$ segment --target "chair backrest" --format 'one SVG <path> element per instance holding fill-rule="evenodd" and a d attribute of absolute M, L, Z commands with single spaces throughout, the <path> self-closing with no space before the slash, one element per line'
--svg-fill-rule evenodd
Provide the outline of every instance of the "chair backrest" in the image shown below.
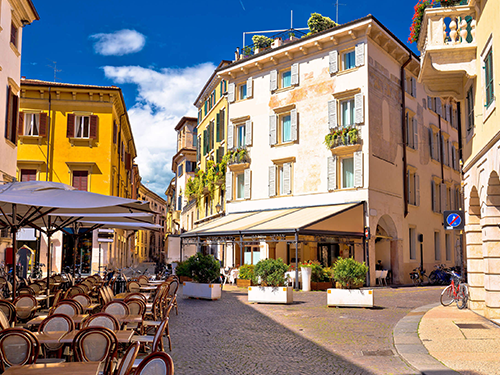
<path fill-rule="evenodd" d="M 104 306 L 103 311 L 116 317 L 123 317 L 129 315 L 129 311 L 128 307 L 124 302 L 120 301 L 111 301 L 106 305 Z"/>
<path fill-rule="evenodd" d="M 69 332 L 74 329 L 74 325 L 73 321 L 69 316 L 62 314 L 52 314 L 43 320 L 38 329 L 38 332 L 42 332 L 46 333 L 53 332 L 63 332 L 61 331 Z M 56 343 L 44 344 L 47 350 L 54 351 L 60 349 L 65 344 Z"/>
<path fill-rule="evenodd" d="M 135 342 L 130 345 L 124 354 L 119 366 L 115 374 L 118 375 L 128 375 L 133 365 L 139 351 L 140 346 L 140 342 Z"/>
<path fill-rule="evenodd" d="M 78 301 L 82 306 L 84 310 L 90 305 L 92 304 L 92 301 L 90 297 L 86 294 L 78 294 L 74 296 L 73 295 L 72 299 Z"/>
<path fill-rule="evenodd" d="M 54 298 L 53 305 L 57 305 L 61 299 L 62 298 L 63 290 L 61 289 L 57 291 Z"/>
<path fill-rule="evenodd" d="M 0 309 L 5 315 L 11 324 L 16 321 L 16 311 L 15 307 L 11 302 L 4 300 L 0 300 Z"/>
<path fill-rule="evenodd" d="M 165 318 L 160 324 L 158 327 L 156 332 L 154 336 L 152 347 L 152 352 L 157 351 L 164 351 L 163 340 L 163 336 L 166 328 L 168 324 L 169 318 Z"/>
<path fill-rule="evenodd" d="M 167 295 L 167 298 L 171 298 L 175 297 L 178 290 L 179 284 L 180 283 L 176 280 L 174 280 L 170 283 Z"/>
<path fill-rule="evenodd" d="M 105 293 L 107 296 L 107 303 L 112 301 L 114 297 L 113 293 L 110 287 L 109 286 L 105 286 L 104 289 Z"/>
<path fill-rule="evenodd" d="M 56 313 L 60 314 L 64 314 L 70 316 L 74 316 L 80 314 L 82 314 L 82 307 L 77 301 L 73 300 L 61 300 L 58 304 L 54 306 L 52 310 L 49 313 L 49 315 L 56 314 Z"/>
<path fill-rule="evenodd" d="M 35 363 L 37 357 L 38 357 L 40 345 L 36 337 L 29 331 L 22 328 L 8 328 L 0 332 L 0 369 L 2 372 L 7 368 L 14 365 L 22 365 Z"/>
<path fill-rule="evenodd" d="M 85 293 L 84 289 L 79 286 L 75 286 L 68 290 L 66 297 L 70 298 L 74 296 L 75 295 L 79 294 L 83 294 Z"/>
<path fill-rule="evenodd" d="M 0 328 L 3 330 L 11 327 L 10 323 L 7 317 L 1 309 L 0 312 Z"/>
<path fill-rule="evenodd" d="M 29 287 L 33 289 L 36 295 L 40 294 L 40 293 L 42 289 L 38 283 L 31 283 L 33 284 L 29 284 Z"/>
<path fill-rule="evenodd" d="M 93 315 L 84 320 L 82 327 L 104 327 L 109 329 L 113 331 L 118 331 L 120 328 L 120 324 L 116 318 L 110 314 L 101 312 Z"/>
<path fill-rule="evenodd" d="M 134 315 L 139 315 L 143 316 L 145 314 L 146 310 L 146 305 L 143 300 L 135 298 L 136 299 L 130 299 L 124 303 L 128 304 L 127 305 L 129 310 L 129 314 Z"/>
<path fill-rule="evenodd" d="M 138 281 L 140 285 L 146 285 L 150 282 L 149 281 L 148 279 L 147 276 L 141 275 L 140 277 L 139 275 Z"/>
<path fill-rule="evenodd" d="M 153 352 L 145 358 L 142 361 L 135 371 L 134 375 L 174 375 L 174 364 L 172 359 L 167 353 L 161 352 Z"/>
<path fill-rule="evenodd" d="M 36 294 L 34 290 L 29 286 L 25 286 L 18 289 L 19 296 L 20 295 L 30 295 L 34 296 Z"/>
<path fill-rule="evenodd" d="M 382 270 L 382 272 L 380 278 L 383 279 L 387 278 L 388 270 Z"/>
<path fill-rule="evenodd" d="M 141 284 L 139 282 L 135 281 L 129 281 L 127 285 L 127 290 L 130 292 L 140 292 L 140 290 Z"/>
<path fill-rule="evenodd" d="M 75 355 L 77 361 L 84 362 L 94 361 L 97 362 L 105 361 L 105 368 L 103 373 L 106 374 L 110 372 L 111 363 L 117 352 L 118 341 L 114 332 L 104 327 L 86 327 L 79 331 L 76 335 L 73 341 L 73 348 Z"/>
<path fill-rule="evenodd" d="M 18 297 L 17 297 L 14 302 L 14 306 L 16 307 L 16 312 L 17 316 L 21 319 L 28 319 L 33 313 L 33 308 L 37 307 L 37 302 L 35 298 L 31 295 L 22 295 Z"/>
<path fill-rule="evenodd" d="M 128 294 L 126 298 L 125 297 L 124 302 L 127 302 L 132 299 L 139 299 L 146 303 L 147 303 L 147 300 L 145 296 L 141 293 L 130 293 L 132 294 Z"/>
<path fill-rule="evenodd" d="M 55 275 L 53 276 L 56 282 L 58 283 L 62 283 L 63 281 L 63 279 L 61 275 Z"/>

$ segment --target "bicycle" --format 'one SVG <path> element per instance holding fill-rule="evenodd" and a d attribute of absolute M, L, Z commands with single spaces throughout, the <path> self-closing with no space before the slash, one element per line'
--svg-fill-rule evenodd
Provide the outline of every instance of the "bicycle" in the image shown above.
<path fill-rule="evenodd" d="M 440 301 L 443 306 L 448 306 L 455 302 L 456 302 L 458 309 L 464 309 L 467 305 L 468 300 L 469 296 L 468 285 L 465 283 L 461 282 L 461 276 L 452 270 L 449 274 L 451 275 L 451 284 L 446 287 L 442 292 L 440 297 Z"/>
<path fill-rule="evenodd" d="M 426 279 L 427 284 L 429 284 L 430 283 L 429 278 L 425 272 L 421 267 L 417 267 L 411 272 L 410 273 L 410 277 L 412 280 L 414 285 L 417 286 L 422 285 L 424 282 L 424 276 Z"/>
<path fill-rule="evenodd" d="M 450 275 L 449 273 L 450 269 L 446 268 L 446 266 L 442 264 L 440 265 L 435 265 L 435 270 L 432 271 L 429 276 L 429 280 L 432 285 L 436 285 L 438 284 L 445 285 L 449 283 L 450 281 Z"/>

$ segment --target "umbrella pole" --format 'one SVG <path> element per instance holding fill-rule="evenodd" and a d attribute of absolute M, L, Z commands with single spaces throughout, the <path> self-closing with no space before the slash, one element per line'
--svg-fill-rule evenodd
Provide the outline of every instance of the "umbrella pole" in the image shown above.
<path fill-rule="evenodd" d="M 17 293 L 16 272 L 17 244 L 17 234 L 16 217 L 17 213 L 16 211 L 17 205 L 13 203 L 12 208 L 12 224 L 11 229 L 12 237 L 13 245 L 12 243 L 13 255 L 13 272 L 12 295 L 12 301 L 14 302 Z"/>
<path fill-rule="evenodd" d="M 51 239 L 52 233 L 49 228 L 49 230 L 47 232 L 47 288 L 46 292 L 47 298 L 47 308 L 50 308 L 50 296 L 49 298 L 50 292 L 50 282 L 51 262 Z M 49 226 L 50 228 L 50 217 L 49 219 Z"/>

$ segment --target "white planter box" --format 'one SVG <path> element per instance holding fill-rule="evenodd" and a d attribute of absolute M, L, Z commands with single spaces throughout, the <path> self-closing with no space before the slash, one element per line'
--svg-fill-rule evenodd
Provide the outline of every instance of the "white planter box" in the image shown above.
<path fill-rule="evenodd" d="M 216 300 L 221 298 L 221 284 L 206 284 L 190 282 L 183 282 L 183 296 L 188 297 L 206 299 L 212 300 Z"/>
<path fill-rule="evenodd" d="M 248 302 L 272 303 L 289 304 L 293 303 L 293 287 L 269 287 L 253 286 L 248 288 Z"/>
<path fill-rule="evenodd" d="M 327 290 L 327 306 L 337 306 L 360 307 L 374 307 L 374 293 L 372 289 L 336 289 L 332 288 Z"/>

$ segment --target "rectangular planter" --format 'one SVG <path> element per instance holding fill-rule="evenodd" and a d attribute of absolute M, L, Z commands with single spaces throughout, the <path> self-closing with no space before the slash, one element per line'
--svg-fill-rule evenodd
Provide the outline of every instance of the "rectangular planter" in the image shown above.
<path fill-rule="evenodd" d="M 216 300 L 221 298 L 221 284 L 206 284 L 190 282 L 183 282 L 183 294 L 185 297 L 198 298 L 203 299 Z"/>
<path fill-rule="evenodd" d="M 332 283 L 331 281 L 329 282 L 311 282 L 311 290 L 315 291 L 322 290 L 326 290 L 330 288 L 332 288 Z"/>
<path fill-rule="evenodd" d="M 181 283 L 186 282 L 191 282 L 192 280 L 192 278 L 185 276 L 179 276 L 179 280 Z"/>
<path fill-rule="evenodd" d="M 372 289 L 334 289 L 332 288 L 327 290 L 327 306 L 335 306 L 358 307 L 374 307 L 374 293 Z"/>
<path fill-rule="evenodd" d="M 270 303 L 289 304 L 293 303 L 293 287 L 272 287 L 252 286 L 248 288 L 248 302 L 266 303 Z"/>
<path fill-rule="evenodd" d="M 249 287 L 253 285 L 252 282 L 252 280 L 238 279 L 236 281 L 238 287 L 248 288 Z"/>

